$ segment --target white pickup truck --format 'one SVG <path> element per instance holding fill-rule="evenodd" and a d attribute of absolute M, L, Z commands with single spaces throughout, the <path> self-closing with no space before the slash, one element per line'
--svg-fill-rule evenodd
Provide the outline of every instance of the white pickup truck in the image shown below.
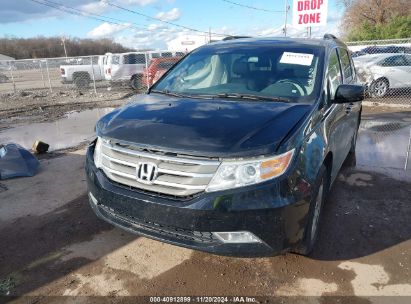
<path fill-rule="evenodd" d="M 98 56 L 88 57 L 81 58 L 81 62 L 77 61 L 73 64 L 63 65 L 60 66 L 61 78 L 62 83 L 74 83 L 77 88 L 87 88 L 91 82 L 96 81 L 100 81 L 105 79 L 104 74 L 104 58 L 107 56 L 105 55 Z M 91 58 L 93 59 L 91 63 Z M 84 62 L 86 64 L 81 64 Z"/>
<path fill-rule="evenodd" d="M 133 52 L 113 54 L 107 52 L 104 68 L 104 78 L 112 83 L 128 83 L 133 89 L 138 90 L 142 88 L 143 84 L 142 78 L 144 73 L 144 69 L 147 68 L 153 58 L 174 57 L 181 57 L 185 55 L 185 52 L 163 51 L 148 51 L 144 52 Z"/>

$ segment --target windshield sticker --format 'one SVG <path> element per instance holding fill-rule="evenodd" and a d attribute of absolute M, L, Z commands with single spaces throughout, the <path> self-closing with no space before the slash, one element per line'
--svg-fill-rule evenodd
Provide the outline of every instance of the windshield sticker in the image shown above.
<path fill-rule="evenodd" d="M 313 54 L 298 53 L 288 52 L 284 52 L 280 60 L 280 63 L 289 64 L 295 64 L 299 65 L 310 66 L 312 62 L 313 58 Z"/>

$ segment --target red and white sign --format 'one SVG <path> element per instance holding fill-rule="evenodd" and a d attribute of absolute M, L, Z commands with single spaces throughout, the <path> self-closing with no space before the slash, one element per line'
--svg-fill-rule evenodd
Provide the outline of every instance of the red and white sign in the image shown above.
<path fill-rule="evenodd" d="M 293 0 L 293 26 L 296 27 L 322 26 L 326 25 L 327 21 L 328 4 L 328 0 Z"/>

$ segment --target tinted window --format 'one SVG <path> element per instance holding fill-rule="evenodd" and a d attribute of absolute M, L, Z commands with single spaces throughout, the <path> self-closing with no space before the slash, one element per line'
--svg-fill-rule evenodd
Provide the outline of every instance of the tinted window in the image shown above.
<path fill-rule="evenodd" d="M 336 50 L 333 50 L 329 58 L 327 70 L 328 70 L 327 75 L 327 86 L 328 86 L 327 90 L 329 93 L 329 97 L 332 101 L 334 99 L 336 90 L 338 86 L 343 83 L 342 82 L 341 71 L 337 54 Z"/>
<path fill-rule="evenodd" d="M 124 64 L 144 64 L 145 62 L 145 54 L 129 54 L 124 56 Z"/>
<path fill-rule="evenodd" d="M 176 52 L 176 56 L 181 57 L 185 55 L 185 53 L 183 52 Z"/>
<path fill-rule="evenodd" d="M 118 56 L 112 56 L 111 63 L 115 65 L 118 65 L 120 62 L 120 57 Z"/>
<path fill-rule="evenodd" d="M 160 69 L 168 69 L 172 67 L 175 63 L 176 62 L 162 62 L 158 64 L 157 68 Z"/>
<path fill-rule="evenodd" d="M 172 57 L 172 53 L 170 52 L 165 52 L 160 55 L 163 57 Z"/>
<path fill-rule="evenodd" d="M 411 66 L 411 55 L 405 55 L 404 58 L 407 66 Z"/>
<path fill-rule="evenodd" d="M 397 56 L 392 56 L 387 58 L 383 60 L 381 65 L 384 66 L 388 66 L 386 67 L 393 66 L 403 66 L 407 65 L 405 61 L 405 59 L 403 55 L 395 55 Z"/>
<path fill-rule="evenodd" d="M 158 53 L 151 53 L 151 58 L 160 58 L 160 54 Z"/>
<path fill-rule="evenodd" d="M 339 51 L 341 66 L 343 73 L 343 78 L 345 83 L 349 83 L 352 81 L 353 77 L 353 73 L 351 65 L 351 63 L 347 50 L 343 49 L 340 48 Z"/>

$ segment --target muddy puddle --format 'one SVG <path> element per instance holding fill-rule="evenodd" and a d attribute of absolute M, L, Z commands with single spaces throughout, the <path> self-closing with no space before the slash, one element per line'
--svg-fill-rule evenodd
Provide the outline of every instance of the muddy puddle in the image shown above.
<path fill-rule="evenodd" d="M 398 169 L 404 170 L 407 157 L 407 153 L 411 132 L 411 122 L 403 121 L 381 120 L 363 120 L 363 121 L 360 127 L 356 152 L 356 164 L 362 166 L 381 168 Z M 411 173 L 411 160 L 409 156 L 408 162 L 407 171 Z"/>
<path fill-rule="evenodd" d="M 94 127 L 98 119 L 113 110 L 115 108 L 97 108 L 95 109 L 78 112 L 68 112 L 65 117 L 54 122 L 46 123 L 37 123 L 26 125 L 22 125 L 9 129 L 0 132 L 0 143 L 4 143 L 11 142 L 19 144 L 25 148 L 30 149 L 36 140 L 40 140 L 50 144 L 50 151 L 68 148 L 75 146 L 83 142 L 90 140 L 94 137 Z"/>

